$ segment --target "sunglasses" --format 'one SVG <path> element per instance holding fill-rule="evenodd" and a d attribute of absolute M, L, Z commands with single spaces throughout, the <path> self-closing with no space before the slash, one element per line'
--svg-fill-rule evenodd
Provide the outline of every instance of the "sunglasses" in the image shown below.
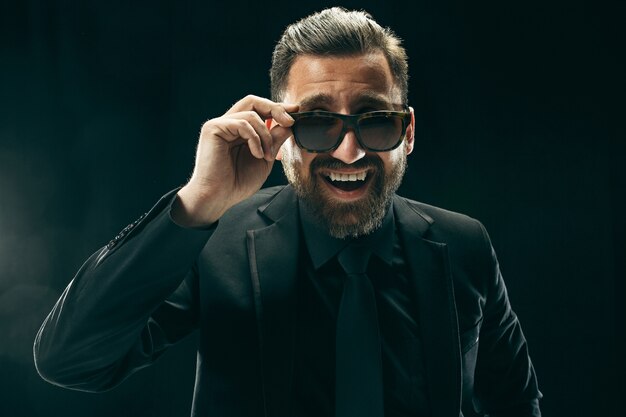
<path fill-rule="evenodd" d="M 407 111 L 375 111 L 352 115 L 321 111 L 302 112 L 290 113 L 295 122 L 292 127 L 293 136 L 298 146 L 306 151 L 316 153 L 329 152 L 337 149 L 350 128 L 354 131 L 359 144 L 363 149 L 374 152 L 381 152 L 390 151 L 398 147 L 406 135 L 406 129 L 411 120 L 411 113 Z"/>

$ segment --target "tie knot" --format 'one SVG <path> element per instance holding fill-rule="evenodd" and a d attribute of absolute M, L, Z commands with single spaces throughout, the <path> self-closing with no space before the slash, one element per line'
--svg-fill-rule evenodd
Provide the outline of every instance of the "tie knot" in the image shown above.
<path fill-rule="evenodd" d="M 338 258 L 339 263 L 347 274 L 365 274 L 371 253 L 369 249 L 363 246 L 359 246 L 350 244 L 339 253 Z"/>

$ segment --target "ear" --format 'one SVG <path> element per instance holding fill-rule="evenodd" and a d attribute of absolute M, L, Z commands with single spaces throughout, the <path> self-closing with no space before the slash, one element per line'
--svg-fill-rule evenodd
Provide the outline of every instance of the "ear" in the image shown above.
<path fill-rule="evenodd" d="M 415 119 L 414 110 L 411 106 L 409 108 L 411 116 L 411 121 L 409 125 L 406 130 L 405 145 L 404 144 L 406 151 L 407 155 L 411 153 L 414 147 L 415 131 Z"/>

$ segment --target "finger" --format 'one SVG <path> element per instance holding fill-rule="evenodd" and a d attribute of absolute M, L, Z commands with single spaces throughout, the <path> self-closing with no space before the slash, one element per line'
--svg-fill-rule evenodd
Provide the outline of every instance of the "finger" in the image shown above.
<path fill-rule="evenodd" d="M 225 121 L 223 125 L 223 134 L 218 133 L 217 136 L 226 141 L 231 143 L 239 139 L 246 141 L 251 154 L 258 159 L 264 159 L 264 153 L 260 138 L 256 131 L 248 121 L 243 119 L 231 119 Z"/>
<path fill-rule="evenodd" d="M 299 108 L 299 104 L 278 103 L 278 105 L 272 109 L 271 116 L 274 121 L 281 126 L 288 127 L 293 125 L 294 119 L 288 114 L 291 112 L 296 112 Z"/>
<path fill-rule="evenodd" d="M 250 95 L 235 103 L 225 114 L 230 114 L 245 111 L 253 111 L 260 115 L 263 119 L 272 118 L 279 124 L 283 126 L 291 126 L 294 122 L 288 112 L 293 112 L 298 110 L 298 105 L 283 103 L 277 103 L 265 98 Z"/>
<path fill-rule="evenodd" d="M 244 119 L 249 122 L 256 132 L 259 137 L 261 141 L 262 148 L 264 153 L 264 158 L 269 161 L 273 160 L 272 159 L 272 137 L 266 124 L 256 112 L 252 111 L 246 111 L 242 112 L 229 115 L 228 117 L 239 118 Z"/>

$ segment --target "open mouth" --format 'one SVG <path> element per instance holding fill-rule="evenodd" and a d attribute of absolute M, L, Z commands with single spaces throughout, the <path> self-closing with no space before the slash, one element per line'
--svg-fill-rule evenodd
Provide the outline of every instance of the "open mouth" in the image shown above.
<path fill-rule="evenodd" d="M 364 187 L 368 182 L 369 178 L 368 171 L 360 171 L 362 172 L 348 173 L 326 172 L 321 174 L 327 183 L 334 188 L 346 192 L 356 191 Z"/>

